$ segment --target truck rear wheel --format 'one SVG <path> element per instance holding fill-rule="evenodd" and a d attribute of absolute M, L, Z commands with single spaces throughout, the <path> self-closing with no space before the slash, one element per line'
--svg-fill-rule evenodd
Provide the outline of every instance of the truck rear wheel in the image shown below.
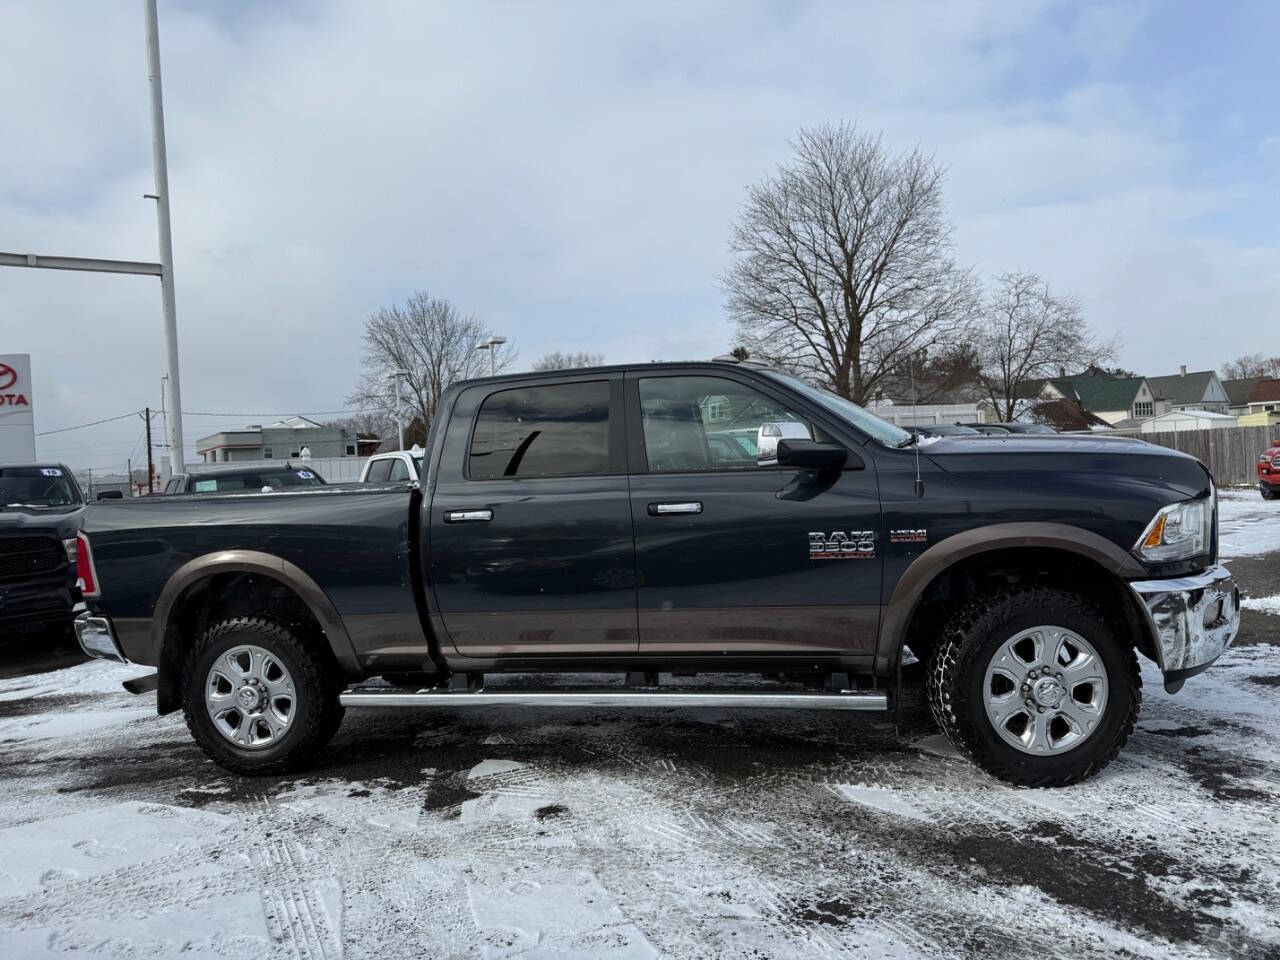
<path fill-rule="evenodd" d="M 334 736 L 344 712 L 339 702 L 341 684 L 323 656 L 287 626 L 258 617 L 238 617 L 215 624 L 204 633 L 189 654 L 182 677 L 184 718 L 192 735 L 205 754 L 229 771 L 248 774 L 274 773 L 299 766 L 311 758 Z"/>
<path fill-rule="evenodd" d="M 928 674 L 929 701 L 936 720 L 953 745 L 993 776 L 1020 786 L 1045 787 L 1073 784 L 1094 775 L 1113 759 L 1131 734 L 1141 699 L 1141 678 L 1133 646 L 1113 619 L 1082 596 L 1049 586 L 1009 588 L 977 597 L 949 622 L 931 657 Z"/>

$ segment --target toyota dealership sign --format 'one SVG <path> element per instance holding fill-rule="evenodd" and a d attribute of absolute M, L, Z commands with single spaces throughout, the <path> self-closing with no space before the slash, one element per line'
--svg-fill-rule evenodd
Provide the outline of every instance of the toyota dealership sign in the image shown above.
<path fill-rule="evenodd" d="M 30 355 L 26 354 L 0 355 L 0 464 L 32 461 L 36 460 L 33 406 L 33 394 L 30 370 Z"/>

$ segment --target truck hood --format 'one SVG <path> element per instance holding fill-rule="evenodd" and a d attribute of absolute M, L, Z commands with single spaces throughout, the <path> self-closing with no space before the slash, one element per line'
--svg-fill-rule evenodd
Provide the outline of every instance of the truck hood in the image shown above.
<path fill-rule="evenodd" d="M 1010 435 L 952 436 L 939 437 L 923 445 L 922 450 L 928 455 L 950 455 L 956 453 L 1009 455 L 1014 454 L 1074 454 L 1079 453 L 1167 455 L 1187 456 L 1172 450 L 1148 443 L 1137 438 L 1124 436 L 1088 435 L 1008 434 Z"/>
<path fill-rule="evenodd" d="M 973 437 L 944 437 L 921 447 L 921 454 L 945 472 L 957 474 L 986 474 L 1009 479 L 1030 474 L 1047 474 L 1061 477 L 1093 475 L 1108 475 L 1176 490 L 1188 497 L 1196 496 L 1208 489 L 1209 471 L 1193 456 L 1133 438 L 1084 435 L 1010 435 Z"/>
<path fill-rule="evenodd" d="M 59 507 L 53 508 L 25 507 L 13 506 L 0 509 L 0 534 L 19 534 L 27 532 L 41 532 L 49 530 L 56 532 L 64 539 L 74 537 L 80 528 L 84 511 L 83 504 L 68 508 Z"/>

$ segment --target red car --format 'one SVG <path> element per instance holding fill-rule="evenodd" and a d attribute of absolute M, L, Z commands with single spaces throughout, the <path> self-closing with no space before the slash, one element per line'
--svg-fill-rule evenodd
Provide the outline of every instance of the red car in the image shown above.
<path fill-rule="evenodd" d="M 1260 454 L 1257 463 L 1257 472 L 1260 492 L 1263 499 L 1271 500 L 1280 497 L 1280 439 L 1275 439 L 1272 443 L 1264 452 Z"/>

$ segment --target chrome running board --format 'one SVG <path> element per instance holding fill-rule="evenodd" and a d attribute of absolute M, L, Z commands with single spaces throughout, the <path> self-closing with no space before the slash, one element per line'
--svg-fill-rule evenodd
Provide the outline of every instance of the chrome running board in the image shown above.
<path fill-rule="evenodd" d="M 753 691 L 633 689 L 532 689 L 483 688 L 476 690 L 425 689 L 417 691 L 394 689 L 357 689 L 340 694 L 340 703 L 346 707 L 444 707 L 449 708 L 514 705 L 523 706 L 644 708 L 748 707 L 829 710 L 886 711 L 889 705 L 887 693 L 876 691 L 812 692 L 808 691 L 782 692 L 774 690 Z"/>

